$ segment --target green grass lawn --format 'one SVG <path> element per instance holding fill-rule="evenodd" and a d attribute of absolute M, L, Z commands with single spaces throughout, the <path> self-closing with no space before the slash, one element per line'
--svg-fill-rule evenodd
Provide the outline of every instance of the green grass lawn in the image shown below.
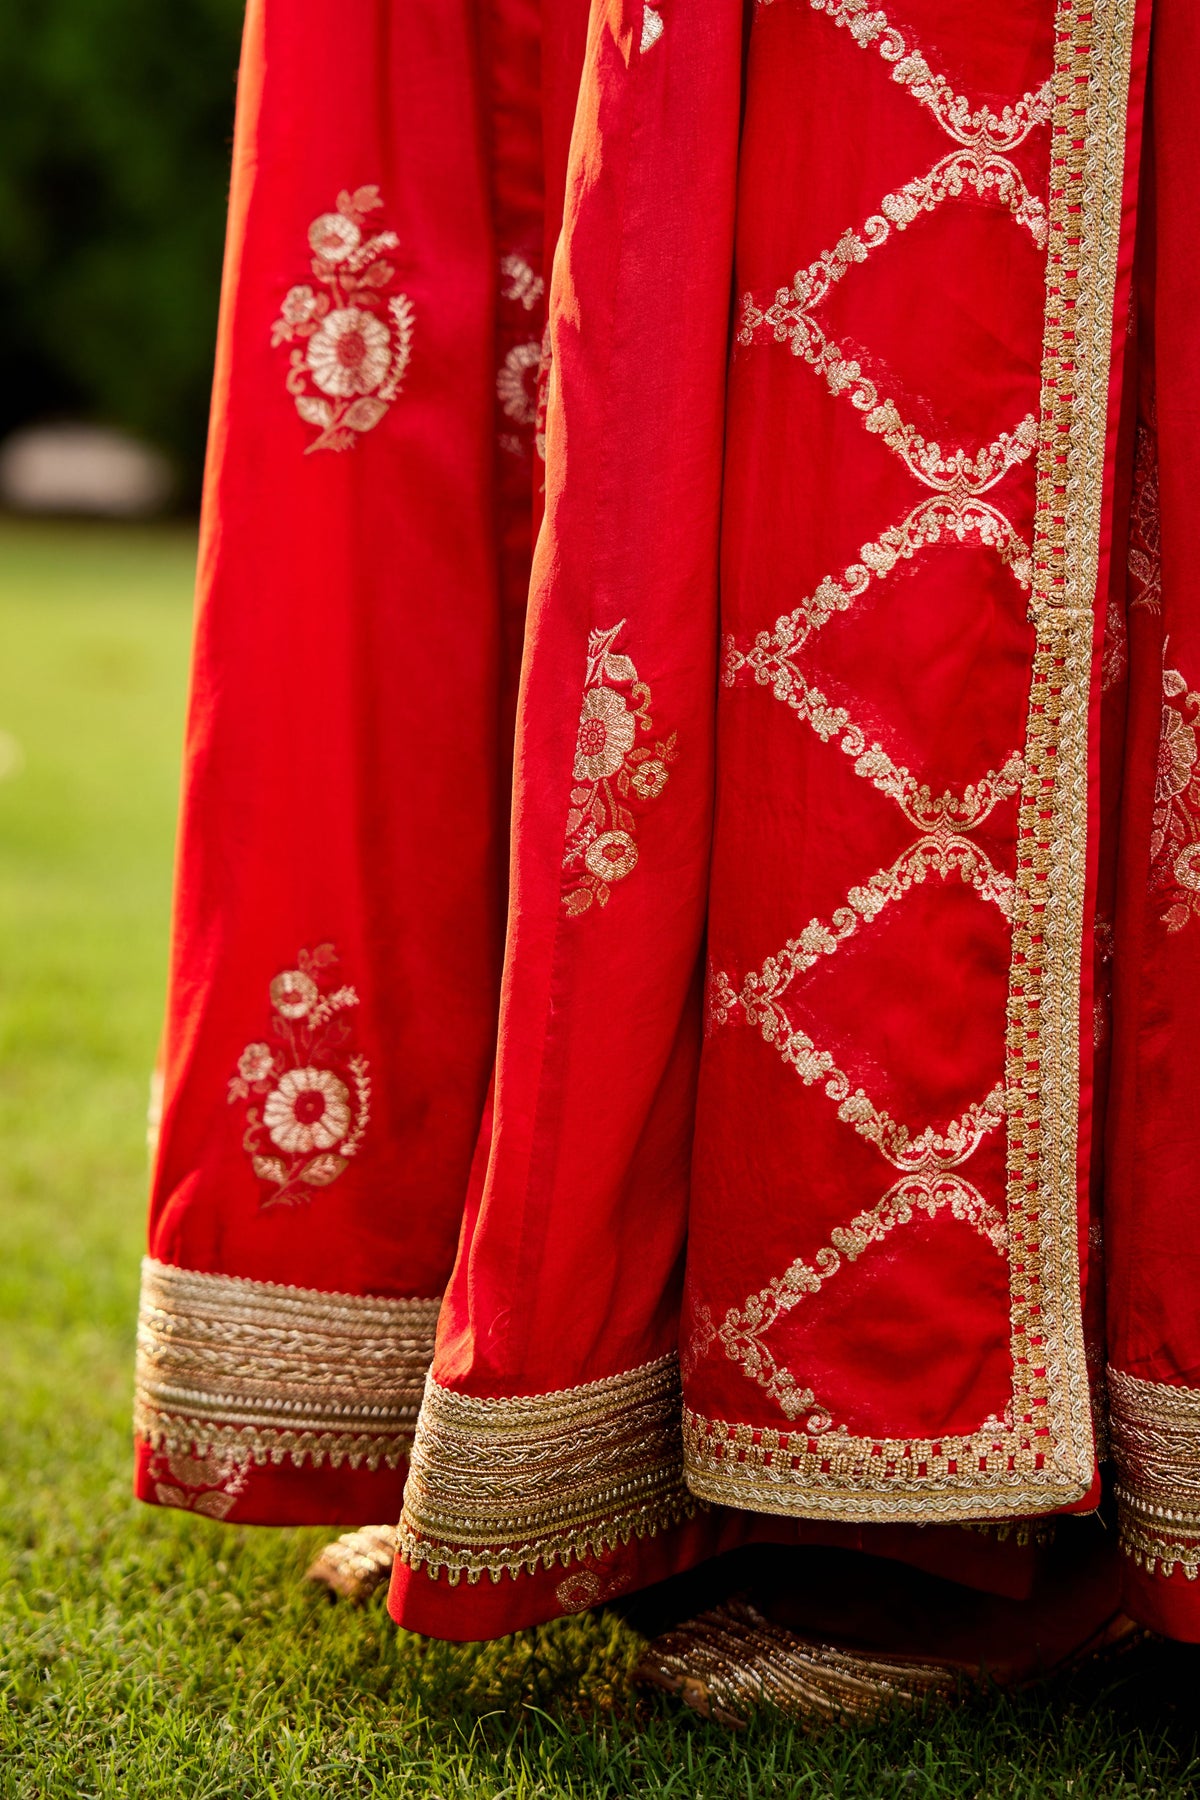
<path fill-rule="evenodd" d="M 239 1529 L 135 1505 L 130 1496 L 129 1410 L 138 1259 L 142 1248 L 145 1103 L 164 985 L 172 837 L 189 629 L 192 540 L 183 533 L 0 524 L 0 731 L 11 735 L 0 740 L 0 902 L 0 1795 L 63 1797 L 413 1797 L 668 1796 L 691 1800 L 914 1796 L 1167 1797 L 1199 1795 L 1200 1653 L 1152 1644 L 1047 1693 L 811 1737 L 767 1719 L 737 1737 L 633 1693 L 628 1678 L 639 1640 L 614 1615 L 592 1615 L 474 1650 L 423 1642 L 395 1632 L 380 1597 L 362 1612 L 330 1606 L 300 1579 L 322 1532 Z"/>

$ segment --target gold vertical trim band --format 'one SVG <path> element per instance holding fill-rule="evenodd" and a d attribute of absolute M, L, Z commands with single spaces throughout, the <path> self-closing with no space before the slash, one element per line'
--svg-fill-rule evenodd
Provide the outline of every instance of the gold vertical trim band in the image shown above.
<path fill-rule="evenodd" d="M 1078 1240 L 1082 958 L 1089 842 L 1089 712 L 1110 405 L 1111 346 L 1122 213 L 1134 0 L 1058 0 L 1053 85 L 1050 228 L 1031 610 L 1037 635 L 1018 826 L 1018 870 L 1008 1014 L 1008 1214 L 1015 1425 L 1045 1442 L 1049 1472 L 1062 1500 L 1081 1497 L 1093 1480 L 1095 1458 L 1084 1337 Z"/>
<path fill-rule="evenodd" d="M 223 1275 L 198 1274 L 148 1258 L 143 1262 L 133 1428 L 152 1448 L 174 1454 L 230 1453 L 258 1464 L 290 1462 L 394 1468 L 407 1456 L 433 1347 L 440 1301 L 435 1298 L 386 1298 L 329 1293 Z"/>

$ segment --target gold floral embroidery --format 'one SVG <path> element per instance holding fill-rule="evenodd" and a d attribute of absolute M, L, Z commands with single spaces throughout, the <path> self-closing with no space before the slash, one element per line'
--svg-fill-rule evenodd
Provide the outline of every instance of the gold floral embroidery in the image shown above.
<path fill-rule="evenodd" d="M 619 1568 L 598 1573 L 585 1567 L 573 1571 L 561 1580 L 555 1588 L 555 1598 L 565 1612 L 574 1613 L 600 1606 L 615 1598 L 629 1588 L 633 1578 L 630 1572 Z"/>
<path fill-rule="evenodd" d="M 501 257 L 500 268 L 502 281 L 501 294 L 503 299 L 518 302 L 526 312 L 532 312 L 544 299 L 544 283 L 527 258 L 518 252 L 511 252 Z"/>
<path fill-rule="evenodd" d="M 1116 1493 L 1122 1550 L 1148 1571 L 1170 1575 L 1177 1565 L 1190 1581 L 1200 1575 L 1200 1388 L 1146 1380 L 1110 1367 L 1108 1374 L 1109 1411 L 1112 1451 L 1118 1474 Z"/>
<path fill-rule="evenodd" d="M 651 744 L 637 741 L 653 734 L 651 689 L 639 679 L 634 662 L 615 648 L 626 623 L 623 619 L 615 627 L 590 632 L 586 678 L 575 755 L 563 867 L 565 874 L 564 903 L 568 914 L 576 915 L 609 901 L 612 885 L 631 874 L 639 859 L 636 837 L 637 814 L 660 795 L 668 782 L 670 766 L 677 760 L 676 733 Z"/>
<path fill-rule="evenodd" d="M 1161 554 L 1161 531 L 1156 411 L 1152 406 L 1148 423 L 1139 422 L 1136 435 L 1134 479 L 1131 502 L 1130 535 L 1127 564 L 1130 581 L 1130 606 L 1157 613 L 1162 611 Z"/>
<path fill-rule="evenodd" d="M 370 234 L 367 216 L 383 205 L 377 185 L 339 193 L 335 210 L 317 217 L 308 232 L 313 274 L 320 287 L 300 283 L 288 291 L 272 331 L 272 344 L 294 343 L 286 382 L 302 421 L 318 428 L 318 436 L 306 446 L 306 453 L 322 449 L 341 450 L 353 446 L 360 434 L 377 426 L 400 391 L 411 359 L 414 313 L 409 297 L 394 291 L 395 270 L 384 254 L 398 247 L 398 236 L 388 229 Z"/>
<path fill-rule="evenodd" d="M 444 1570 L 453 1584 L 465 1573 L 471 1582 L 571 1563 L 665 1528 L 697 1510 L 681 1478 L 679 1435 L 681 1396 L 676 1358 L 668 1356 L 633 1370 L 570 1389 L 528 1397 L 480 1399 L 448 1391 L 430 1376 L 420 1414 L 399 1529 L 398 1555 L 436 1578 Z"/>
<path fill-rule="evenodd" d="M 640 42 L 640 50 L 644 54 L 658 41 L 664 29 L 664 22 L 661 16 L 647 0 L 643 13 L 643 24 Z"/>
<path fill-rule="evenodd" d="M 1008 1260 L 1014 1385 L 1010 1405 L 969 1434 L 929 1441 L 856 1438 L 811 1402 L 816 1428 L 781 1430 L 684 1412 L 685 1469 L 691 1490 L 711 1501 L 779 1512 L 863 1520 L 991 1517 L 1040 1512 L 1082 1496 L 1091 1484 L 1094 1460 L 1078 1264 L 1077 1191 L 1079 996 L 1087 857 L 1088 698 L 1107 430 L 1109 354 L 1121 208 L 1132 20 L 1128 0 L 1058 0 L 1052 83 L 1001 114 L 971 111 L 863 0 L 809 0 L 864 46 L 875 42 L 899 79 L 959 143 L 972 140 L 975 161 L 942 165 L 886 202 L 878 218 L 845 238 L 766 305 L 744 298 L 741 342 L 789 341 L 838 394 L 846 394 L 876 428 L 923 486 L 943 482 L 965 505 L 1037 444 L 1035 553 L 1009 561 L 1022 586 L 1030 584 L 1036 640 L 1019 796 L 1016 879 L 1008 897 L 1013 923 L 1004 1096 L 980 1111 L 1006 1120 Z M 1034 435 L 1027 420 L 973 458 L 957 452 L 958 466 L 916 437 L 842 349 L 829 343 L 810 314 L 831 285 L 899 228 L 953 195 L 950 179 L 1006 206 L 1018 224 L 1049 245 L 1040 427 Z M 823 584 L 811 601 L 745 650 L 730 645 L 726 677 L 745 671 L 812 719 L 827 705 L 786 662 L 794 640 L 849 604 L 873 572 L 864 556 L 862 574 Z M 890 1128 L 819 1048 L 771 1006 L 777 981 L 768 964 L 761 979 L 767 1003 L 755 1021 L 807 1081 L 827 1079 L 847 1122 L 887 1144 Z M 1048 115 L 1053 123 L 1049 212 L 1026 204 L 1024 182 L 989 160 L 993 149 L 1010 149 Z M 712 1020 L 718 1025 L 743 1009 L 743 996 L 726 975 L 713 978 Z M 861 773 L 888 791 L 893 775 L 860 734 L 851 747 Z M 867 1214 L 866 1243 L 891 1219 L 891 1193 Z M 755 1297 L 765 1309 L 792 1296 L 785 1274 Z M 806 1263 L 794 1271 L 798 1299 L 825 1271 Z M 777 960 L 783 986 L 791 979 L 787 955 Z M 796 1377 L 789 1397 L 803 1414 Z M 787 947 L 803 964 L 809 946 Z M 754 1326 L 750 1301 L 739 1312 Z"/>
<path fill-rule="evenodd" d="M 1122 678 L 1128 665 L 1128 624 L 1125 606 L 1158 614 L 1162 611 L 1161 542 L 1156 408 L 1152 399 L 1148 422 L 1137 422 L 1126 569 L 1128 580 L 1124 595 L 1118 582 L 1111 582 L 1101 667 L 1102 692 L 1111 692 Z"/>
<path fill-rule="evenodd" d="M 497 397 L 506 416 L 518 426 L 527 429 L 535 424 L 537 410 L 536 379 L 541 357 L 540 346 L 536 341 L 514 345 L 506 354 L 497 375 Z"/>
<path fill-rule="evenodd" d="M 1107 694 L 1117 687 L 1124 675 L 1128 664 L 1128 637 L 1124 595 L 1118 582 L 1110 581 L 1101 657 L 1101 693 Z"/>
<path fill-rule="evenodd" d="M 547 421 L 550 383 L 552 368 L 552 334 L 548 321 L 543 332 L 537 378 L 534 435 L 534 447 L 539 460 L 545 465 L 547 453 Z"/>
<path fill-rule="evenodd" d="M 1097 913 L 1094 921 L 1093 934 L 1094 963 L 1093 1042 L 1096 1047 L 1103 1043 L 1110 1028 L 1115 947 L 1115 930 L 1112 921 Z"/>
<path fill-rule="evenodd" d="M 154 1449 L 169 1455 L 177 1485 L 231 1492 L 230 1475 L 240 1468 L 284 1461 L 395 1467 L 408 1453 L 433 1344 L 439 1299 L 395 1299 L 328 1293 L 222 1275 L 198 1274 L 148 1258 L 143 1262 L 134 1418 L 135 1433 Z M 217 1502 L 193 1509 L 214 1511 Z"/>
<path fill-rule="evenodd" d="M 342 1055 L 349 1033 L 341 1015 L 359 1002 L 352 986 L 330 986 L 330 972 L 337 958 L 332 946 L 327 944 L 299 954 L 296 968 L 277 975 L 270 985 L 273 1043 L 257 1041 L 246 1045 L 228 1089 L 229 1103 L 262 1098 L 247 1109 L 243 1143 L 255 1174 L 273 1189 L 263 1206 L 310 1199 L 313 1191 L 335 1181 L 360 1148 L 369 1119 L 371 1087 L 367 1059 L 360 1054 Z"/>
<path fill-rule="evenodd" d="M 1170 932 L 1180 931 L 1191 918 L 1200 918 L 1200 692 L 1190 691 L 1180 671 L 1163 667 L 1163 698 L 1150 847 L 1150 887 L 1161 909 L 1160 918 Z"/>
<path fill-rule="evenodd" d="M 681 1333 L 680 1365 L 682 1378 L 685 1383 L 691 1380 L 701 1361 L 706 1357 L 717 1338 L 717 1329 L 713 1319 L 711 1307 L 705 1302 L 692 1307 L 690 1327 Z"/>
<path fill-rule="evenodd" d="M 510 456 L 528 456 L 538 416 L 540 368 L 543 353 L 540 338 L 527 336 L 538 325 L 544 298 L 544 282 L 528 258 L 515 250 L 501 257 L 500 360 L 496 381 L 497 400 L 505 425 L 499 436 L 500 449 Z"/>
<path fill-rule="evenodd" d="M 227 1450 L 199 1456 L 179 1451 L 172 1455 L 152 1457 L 149 1470 L 158 1504 L 198 1513 L 217 1520 L 225 1519 L 244 1490 L 249 1472 L 249 1461 Z"/>

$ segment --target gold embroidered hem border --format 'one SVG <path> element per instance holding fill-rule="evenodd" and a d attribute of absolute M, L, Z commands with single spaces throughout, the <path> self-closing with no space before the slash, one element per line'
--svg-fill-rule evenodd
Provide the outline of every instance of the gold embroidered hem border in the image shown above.
<path fill-rule="evenodd" d="M 455 1584 L 464 1572 L 472 1583 L 486 1573 L 494 1580 L 571 1561 L 668 1528 L 697 1510 L 679 1474 L 681 1394 L 677 1359 L 673 1354 L 630 1371 L 567 1390 L 531 1397 L 481 1399 L 451 1392 L 429 1377 L 416 1435 L 397 1542 L 400 1559 L 436 1577 L 444 1569 Z"/>
<path fill-rule="evenodd" d="M 1030 617 L 1036 631 L 1020 791 L 1006 1036 L 1007 1230 L 1013 1387 L 1011 1407 L 970 1434 L 938 1439 L 875 1439 L 842 1431 L 780 1430 L 684 1412 L 685 1473 L 690 1490 L 709 1501 L 760 1511 L 861 1522 L 983 1519 L 1044 1513 L 1083 1497 L 1092 1485 L 1095 1463 L 1078 1260 L 1078 1161 L 1081 979 L 1089 821 L 1089 705 L 1108 428 L 1111 346 L 1122 209 L 1134 0 L 1057 0 L 1051 99 L 1051 183 Z"/>
<path fill-rule="evenodd" d="M 814 1434 L 806 1429 L 784 1430 L 708 1418 L 685 1407 L 683 1426 L 686 1479 L 691 1492 L 707 1501 L 761 1512 L 864 1523 L 996 1522 L 997 1516 L 1046 1513 L 1059 1502 L 1062 1477 L 1032 1433 L 1019 1443 L 1002 1425 L 970 1435 L 935 1440 L 865 1439 L 839 1429 Z"/>
<path fill-rule="evenodd" d="M 283 1461 L 396 1467 L 408 1455 L 433 1346 L 440 1301 L 435 1298 L 384 1298 L 323 1292 L 223 1275 L 198 1274 L 148 1258 L 143 1262 L 134 1415 L 134 1432 L 156 1449 L 175 1454 L 221 1452 L 260 1464 Z"/>
<path fill-rule="evenodd" d="M 1190 1581 L 1200 1575 L 1200 1389 L 1141 1379 L 1110 1367 L 1108 1374 L 1111 1443 L 1118 1474 L 1116 1493 L 1122 1549 L 1149 1572 L 1170 1575 L 1177 1565 Z"/>

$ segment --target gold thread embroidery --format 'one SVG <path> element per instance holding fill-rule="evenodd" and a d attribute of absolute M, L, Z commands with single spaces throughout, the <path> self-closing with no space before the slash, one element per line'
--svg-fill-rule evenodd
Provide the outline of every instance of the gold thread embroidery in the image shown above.
<path fill-rule="evenodd" d="M 318 436 L 306 446 L 306 454 L 322 449 L 343 450 L 357 443 L 358 436 L 379 424 L 400 392 L 411 358 L 415 311 L 407 295 L 392 291 L 396 272 L 384 253 L 398 248 L 398 236 L 388 229 L 370 234 L 367 215 L 382 206 L 378 186 L 370 185 L 339 193 L 335 211 L 318 216 L 308 230 L 313 274 L 320 287 L 298 284 L 287 292 L 272 330 L 272 346 L 300 341 L 291 352 L 286 384 L 302 421 L 318 428 Z"/>
<path fill-rule="evenodd" d="M 148 1258 L 143 1262 L 134 1420 L 136 1433 L 154 1449 L 169 1454 L 178 1483 L 203 1487 L 196 1471 L 224 1470 L 216 1487 L 238 1466 L 283 1462 L 395 1468 L 407 1456 L 432 1351 L 439 1300 L 340 1295 L 221 1275 L 197 1274 Z M 180 1457 L 198 1459 L 181 1471 Z"/>
<path fill-rule="evenodd" d="M 910 560 L 943 541 L 977 542 L 995 550 L 1023 589 L 1031 587 L 1033 554 L 1002 512 L 989 504 L 964 494 L 946 496 L 919 504 L 898 526 L 886 529 L 877 540 L 860 547 L 860 563 L 850 565 L 840 578 L 827 575 L 793 613 L 778 618 L 773 633 L 758 632 L 751 649 L 740 649 L 732 634 L 725 639 L 724 682 L 732 686 L 744 668 L 761 683 L 777 682 L 783 665 L 798 654 L 814 631 L 821 629 L 836 612 L 846 612 L 874 580 L 884 579 L 903 560 Z M 799 673 L 792 666 L 789 677 Z"/>
<path fill-rule="evenodd" d="M 508 350 L 497 374 L 497 397 L 504 413 L 518 427 L 526 431 L 535 424 L 537 410 L 536 381 L 541 358 L 540 343 L 532 341 L 515 345 Z M 520 438 L 515 440 L 518 451 L 525 448 Z M 501 440 L 507 448 L 507 440 Z"/>
<path fill-rule="evenodd" d="M 805 1426 L 791 1431 L 708 1418 L 684 1407 L 685 1466 L 690 1490 L 709 1501 L 767 1512 L 862 1521 L 992 1517 L 998 1513 L 1045 1510 L 1056 1490 L 1045 1465 L 1048 1448 L 1036 1433 L 1014 1432 L 1011 1416 L 987 1420 L 974 1433 L 931 1440 L 856 1437 L 842 1425 L 814 1433 Z"/>
<path fill-rule="evenodd" d="M 578 1612 L 597 1607 L 610 1601 L 630 1588 L 633 1575 L 621 1568 L 606 1570 L 599 1574 L 585 1567 L 574 1570 L 560 1581 L 555 1588 L 555 1598 L 565 1612 Z"/>
<path fill-rule="evenodd" d="M 643 23 L 640 41 L 640 51 L 644 54 L 658 41 L 664 31 L 664 22 L 661 16 L 647 0 L 643 13 Z"/>
<path fill-rule="evenodd" d="M 705 1499 L 762 1510 L 859 1520 L 961 1518 L 1040 1512 L 1082 1496 L 1090 1486 L 1094 1462 L 1077 1247 L 1079 1005 L 1087 842 L 1088 698 L 1106 444 L 1110 340 L 1121 207 L 1133 12 L 1124 0 L 1057 0 L 1046 303 L 1031 613 L 1037 633 L 1019 806 L 1004 1110 L 1007 1117 L 1007 1193 L 1013 1397 L 1003 1419 L 988 1419 L 973 1433 L 933 1441 L 855 1438 L 844 1428 L 782 1431 L 684 1413 L 685 1467 L 690 1488 Z M 797 316 L 823 279 L 827 287 L 874 245 L 852 233 L 844 256 L 832 252 L 775 297 L 782 312 L 774 321 L 747 296 L 742 342 L 766 325 L 782 340 L 798 329 L 797 348 L 865 410 L 881 404 L 859 369 L 826 357 L 823 335 Z M 891 28 L 858 0 L 809 0 L 866 45 Z M 800 1032 L 795 1063 L 809 1081 L 841 1071 Z M 719 977 L 716 1017 L 739 999 L 727 977 Z M 919 452 L 904 458 L 919 481 L 930 473 Z M 896 59 L 905 47 L 894 33 Z"/>
<path fill-rule="evenodd" d="M 809 1410 L 805 1428 L 814 1436 L 829 1430 L 834 1422 L 827 1408 L 819 1405 L 812 1389 L 799 1384 L 791 1371 L 780 1365 L 762 1339 L 778 1320 L 840 1271 L 844 1261 L 852 1263 L 871 1245 L 883 1241 L 896 1227 L 910 1223 L 919 1211 L 931 1218 L 946 1207 L 954 1218 L 972 1226 L 1002 1256 L 1007 1246 L 1003 1217 L 974 1186 L 956 1175 L 927 1173 L 904 1176 L 872 1207 L 831 1232 L 831 1243 L 817 1252 L 811 1265 L 798 1257 L 781 1277 L 775 1278 L 740 1308 L 730 1308 L 718 1335 L 727 1354 L 776 1401 L 790 1420 Z M 931 1163 L 938 1161 L 938 1151 L 928 1150 Z"/>
<path fill-rule="evenodd" d="M 1131 501 L 1130 536 L 1127 565 L 1130 582 L 1130 606 L 1158 614 L 1162 609 L 1161 552 L 1161 529 L 1156 410 L 1152 405 L 1148 423 L 1139 422 L 1136 435 L 1134 479 Z"/>
<path fill-rule="evenodd" d="M 1117 687 L 1126 672 L 1128 661 L 1128 634 L 1126 612 L 1126 597 L 1119 582 L 1110 580 L 1101 656 L 1101 694 L 1107 694 Z"/>
<path fill-rule="evenodd" d="M 429 1377 L 419 1419 L 398 1534 L 398 1554 L 406 1563 L 456 1583 L 464 1573 L 471 1582 L 575 1561 L 670 1527 L 697 1509 L 681 1478 L 679 1432 L 681 1398 L 677 1361 L 672 1355 L 624 1373 L 567 1390 L 525 1398 L 480 1399 L 451 1392 Z"/>
<path fill-rule="evenodd" d="M 337 959 L 331 944 L 299 952 L 296 968 L 279 973 L 270 984 L 275 1044 L 255 1040 L 244 1048 L 227 1092 L 229 1103 L 262 1098 L 247 1109 L 243 1143 L 255 1175 L 273 1188 L 263 1207 L 311 1199 L 312 1191 L 336 1181 L 359 1150 L 370 1116 L 371 1081 L 366 1057 L 340 1054 L 349 1030 L 340 1015 L 359 1003 L 352 986 L 329 987 L 329 974 Z"/>
<path fill-rule="evenodd" d="M 615 648 L 625 625 L 623 619 L 615 626 L 589 634 L 587 669 L 575 756 L 563 864 L 566 880 L 563 897 L 566 910 L 572 916 L 608 902 L 613 884 L 628 877 L 638 864 L 637 814 L 659 797 L 668 782 L 670 766 L 677 760 L 676 733 L 655 741 L 653 747 L 637 740 L 653 733 L 651 689 L 639 679 L 633 660 Z"/>
<path fill-rule="evenodd" d="M 534 440 L 539 400 L 538 386 L 542 353 L 541 336 L 529 338 L 530 331 L 538 329 L 543 309 L 544 282 L 526 255 L 514 250 L 500 258 L 500 360 L 496 378 L 496 393 L 500 414 L 509 427 L 499 430 L 499 448 L 508 455 L 526 458 Z"/>
<path fill-rule="evenodd" d="M 1012 1542 L 1016 1548 L 1047 1548 L 1054 1543 L 1057 1535 L 1057 1523 L 1054 1518 L 1025 1520 L 959 1521 L 960 1529 L 980 1536 L 989 1537 L 998 1542 Z"/>
<path fill-rule="evenodd" d="M 1163 696 L 1150 845 L 1150 890 L 1162 909 L 1159 916 L 1169 932 L 1179 932 L 1191 919 L 1200 917 L 1200 692 L 1190 691 L 1181 672 L 1163 666 Z"/>
<path fill-rule="evenodd" d="M 911 1658 L 871 1655 L 810 1640 L 768 1621 L 748 1600 L 735 1599 L 678 1625 L 649 1643 L 635 1673 L 635 1681 L 667 1690 L 706 1717 L 735 1728 L 747 1725 L 752 1714 L 764 1705 L 805 1724 L 865 1722 L 903 1706 L 950 1698 L 956 1692 L 960 1671 L 951 1664 L 925 1664 Z"/>
<path fill-rule="evenodd" d="M 527 312 L 531 312 L 540 305 L 544 297 L 544 283 L 527 258 L 518 252 L 509 252 L 501 258 L 500 267 L 502 281 L 501 294 L 503 299 L 518 302 Z"/>
<path fill-rule="evenodd" d="M 250 1461 L 228 1450 L 199 1456 L 180 1452 L 168 1456 L 156 1455 L 150 1458 L 149 1473 L 154 1483 L 154 1495 L 158 1504 L 197 1513 L 218 1520 L 227 1518 L 246 1486 Z"/>
<path fill-rule="evenodd" d="M 537 375 L 534 432 L 534 450 L 540 461 L 545 465 L 547 453 L 547 422 L 553 358 L 551 327 L 547 321 L 543 332 L 540 357 Z M 541 488 L 544 493 L 544 476 Z"/>
<path fill-rule="evenodd" d="M 1110 1367 L 1108 1374 L 1109 1412 L 1112 1451 L 1118 1474 L 1116 1491 L 1122 1550 L 1149 1572 L 1170 1575 L 1177 1565 L 1190 1581 L 1200 1575 L 1200 1389 L 1140 1378 Z"/>
<path fill-rule="evenodd" d="M 1115 951 L 1115 929 L 1112 921 L 1097 913 L 1093 927 L 1094 998 L 1093 1003 L 1093 1045 L 1098 1048 L 1104 1041 L 1110 1028 Z M 1099 1231 L 1098 1223 L 1094 1222 L 1090 1230 Z"/>
<path fill-rule="evenodd" d="M 882 59 L 892 65 L 891 79 L 907 89 L 930 112 L 945 131 L 963 145 L 999 150 L 1016 148 L 1035 125 L 1047 122 L 1051 115 L 1051 82 L 1047 82 L 998 114 L 983 106 L 973 110 L 967 98 L 953 90 L 944 76 L 934 74 L 922 54 L 909 49 L 901 33 L 891 25 L 885 13 L 871 0 L 808 0 L 813 10 L 825 13 L 837 25 L 846 29 L 862 49 L 875 44 Z M 760 0 L 760 4 L 772 4 L 774 0 Z"/>

